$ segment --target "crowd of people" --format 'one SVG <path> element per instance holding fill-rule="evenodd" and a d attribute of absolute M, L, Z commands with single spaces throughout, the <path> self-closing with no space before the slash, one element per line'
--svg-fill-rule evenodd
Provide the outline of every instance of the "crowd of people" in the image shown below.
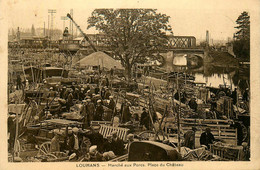
<path fill-rule="evenodd" d="M 127 142 L 125 142 L 119 138 L 116 131 L 113 132 L 105 138 L 100 134 L 98 132 L 98 128 L 92 127 L 92 133 L 87 135 L 83 133 L 80 133 L 80 129 L 76 127 L 68 127 L 68 135 L 64 138 L 61 132 L 57 129 L 54 130 L 54 136 L 51 141 L 50 150 L 52 153 L 59 152 L 68 152 L 69 160 L 96 161 L 106 161 L 110 160 L 127 153 L 130 145 L 134 140 L 134 134 L 128 134 L 127 138 Z"/>

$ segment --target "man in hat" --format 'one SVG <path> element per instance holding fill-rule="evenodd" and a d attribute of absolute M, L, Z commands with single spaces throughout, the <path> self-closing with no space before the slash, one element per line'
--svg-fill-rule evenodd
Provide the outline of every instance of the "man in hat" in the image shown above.
<path fill-rule="evenodd" d="M 192 130 L 187 131 L 184 135 L 184 146 L 189 148 L 191 149 L 195 149 L 195 134 L 197 130 L 195 127 L 192 127 Z"/>
<path fill-rule="evenodd" d="M 77 127 L 74 127 L 72 130 L 72 134 L 69 140 L 69 142 L 70 154 L 75 153 L 76 153 L 78 158 L 79 154 L 80 149 L 79 151 L 81 144 L 82 141 L 78 134 L 79 130 Z"/>
<path fill-rule="evenodd" d="M 113 132 L 112 133 L 112 150 L 115 154 L 115 155 L 119 156 L 123 155 L 125 151 L 124 149 L 124 145 L 123 140 L 122 140 L 117 136 L 117 132 L 115 131 Z"/>
<path fill-rule="evenodd" d="M 101 101 L 100 98 L 97 102 L 96 112 L 95 116 L 95 120 L 100 121 L 104 120 L 103 119 L 104 113 L 104 109 L 102 103 L 101 105 Z"/>
<path fill-rule="evenodd" d="M 211 132 L 210 128 L 206 128 L 205 130 L 206 131 L 202 133 L 200 137 L 200 144 L 203 145 L 207 146 L 207 148 L 209 148 L 209 144 L 213 144 L 213 143 L 215 140 L 214 136 Z"/>
<path fill-rule="evenodd" d="M 60 152 L 60 138 L 61 132 L 60 134 L 59 129 L 54 129 L 54 136 L 51 141 L 50 150 L 52 152 Z"/>

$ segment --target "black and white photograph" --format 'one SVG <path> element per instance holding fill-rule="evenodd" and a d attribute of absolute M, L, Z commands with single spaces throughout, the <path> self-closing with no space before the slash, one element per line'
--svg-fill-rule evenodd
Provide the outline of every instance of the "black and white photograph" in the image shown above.
<path fill-rule="evenodd" d="M 8 15 L 5 35 L 7 39 L 5 43 L 7 52 L 6 65 L 6 88 L 7 94 L 3 101 L 8 107 L 7 112 L 2 112 L 6 128 L 1 139 L 6 141 L 1 151 L 6 153 L 7 164 L 23 163 L 39 163 L 43 165 L 47 162 L 67 162 L 84 167 L 123 168 L 123 163 L 132 162 L 129 166 L 140 168 L 185 166 L 182 162 L 252 162 L 252 153 L 258 149 L 251 146 L 253 136 L 259 139 L 258 131 L 251 129 L 254 113 L 252 115 L 252 96 L 259 92 L 252 90 L 252 77 L 260 70 L 252 70 L 250 65 L 256 61 L 252 56 L 252 36 L 257 35 L 251 31 L 252 17 L 256 12 L 258 1 L 196 1 L 166 1 L 162 6 L 157 0 L 153 6 L 145 5 L 138 1 L 133 1 L 133 5 L 124 6 L 124 2 L 117 6 L 91 5 L 92 1 L 45 1 L 19 0 L 6 2 L 6 10 Z"/>

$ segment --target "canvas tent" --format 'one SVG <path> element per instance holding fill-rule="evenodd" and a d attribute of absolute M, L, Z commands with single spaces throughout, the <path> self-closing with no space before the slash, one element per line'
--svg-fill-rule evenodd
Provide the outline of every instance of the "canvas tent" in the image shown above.
<path fill-rule="evenodd" d="M 96 66 L 100 66 L 101 68 L 105 68 L 110 69 L 116 67 L 118 69 L 123 69 L 123 68 L 120 62 L 114 59 L 108 55 L 103 52 L 98 51 L 100 52 L 95 52 L 85 57 L 76 63 L 76 65 L 79 65 L 81 67 Z"/>

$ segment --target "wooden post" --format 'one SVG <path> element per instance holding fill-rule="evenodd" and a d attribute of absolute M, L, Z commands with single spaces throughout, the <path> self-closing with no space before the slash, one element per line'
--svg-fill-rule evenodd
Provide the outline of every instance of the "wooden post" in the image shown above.
<path fill-rule="evenodd" d="M 177 114 L 177 120 L 178 134 L 178 151 L 181 152 L 180 147 L 180 118 L 181 104 L 180 93 L 178 81 L 178 77 L 179 71 L 177 74 L 177 87 L 179 99 L 179 108 Z"/>

